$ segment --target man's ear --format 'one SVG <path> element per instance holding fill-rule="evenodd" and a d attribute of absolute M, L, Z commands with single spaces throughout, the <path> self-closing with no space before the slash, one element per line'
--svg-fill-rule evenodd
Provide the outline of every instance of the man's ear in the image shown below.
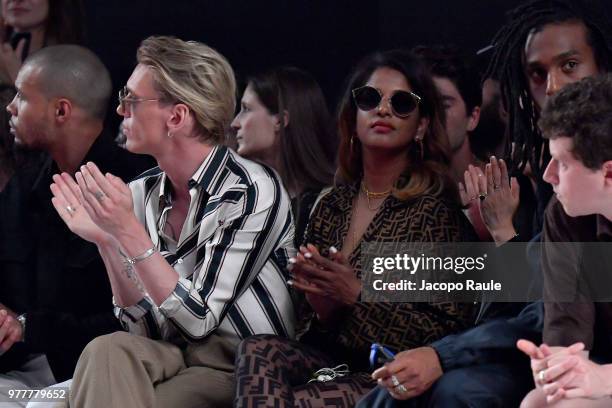
<path fill-rule="evenodd" d="M 285 129 L 288 126 L 290 118 L 289 113 L 286 109 L 285 111 L 284 109 L 282 117 L 280 114 L 275 115 L 276 118 L 275 129 L 276 132 L 280 131 L 281 124 Z"/>
<path fill-rule="evenodd" d="M 470 132 L 474 130 L 477 126 L 479 122 L 481 109 L 479 106 L 475 106 L 472 110 L 471 112 L 468 116 L 467 131 Z"/>
<path fill-rule="evenodd" d="M 64 123 L 70 119 L 72 112 L 72 104 L 67 98 L 61 98 L 56 101 L 55 106 L 55 116 L 56 120 L 60 123 Z"/>
<path fill-rule="evenodd" d="M 166 124 L 169 130 L 169 134 L 174 134 L 178 130 L 182 128 L 188 124 L 192 118 L 191 119 L 190 113 L 190 109 L 185 104 L 179 103 L 174 105 L 171 111 L 171 114 L 168 118 Z"/>

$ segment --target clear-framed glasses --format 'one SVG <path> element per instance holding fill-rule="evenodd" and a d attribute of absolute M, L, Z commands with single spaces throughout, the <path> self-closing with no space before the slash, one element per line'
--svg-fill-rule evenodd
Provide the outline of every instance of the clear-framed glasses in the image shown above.
<path fill-rule="evenodd" d="M 410 115 L 418 106 L 422 99 L 416 94 L 410 91 L 398 90 L 394 91 L 390 97 L 384 98 L 381 90 L 371 86 L 366 85 L 352 90 L 353 99 L 358 108 L 364 111 L 369 111 L 380 106 L 383 100 L 387 100 L 390 104 L 391 109 L 395 115 L 402 118 Z"/>
<path fill-rule="evenodd" d="M 161 98 L 137 98 L 128 96 L 130 92 L 125 85 L 119 92 L 118 97 L 118 101 L 122 111 L 126 112 L 130 111 L 131 105 L 142 102 L 161 101 Z"/>

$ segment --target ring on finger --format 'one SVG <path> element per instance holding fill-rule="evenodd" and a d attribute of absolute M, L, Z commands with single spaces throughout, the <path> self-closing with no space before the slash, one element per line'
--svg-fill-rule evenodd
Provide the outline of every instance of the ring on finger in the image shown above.
<path fill-rule="evenodd" d="M 399 384 L 399 385 L 395 387 L 398 392 L 402 394 L 407 392 L 408 391 L 406 387 L 402 384 Z"/>
<path fill-rule="evenodd" d="M 392 375 L 391 378 L 392 383 L 394 387 L 399 387 L 401 384 L 398 379 L 395 375 Z"/>
<path fill-rule="evenodd" d="M 538 379 L 542 384 L 545 383 L 545 370 L 542 370 L 538 372 Z"/>
<path fill-rule="evenodd" d="M 472 196 L 470 199 L 470 201 L 474 201 L 474 200 L 478 199 L 478 196 Z"/>
<path fill-rule="evenodd" d="M 94 197 L 100 202 L 104 200 L 105 196 L 105 194 L 101 191 L 98 191 L 94 192 Z"/>
<path fill-rule="evenodd" d="M 75 208 L 70 205 L 66 206 L 67 213 L 68 212 L 71 216 L 75 211 L 76 213 L 76 208 Z"/>
<path fill-rule="evenodd" d="M 478 196 L 481 201 L 484 201 L 487 196 L 487 193 L 480 193 L 479 196 Z"/>

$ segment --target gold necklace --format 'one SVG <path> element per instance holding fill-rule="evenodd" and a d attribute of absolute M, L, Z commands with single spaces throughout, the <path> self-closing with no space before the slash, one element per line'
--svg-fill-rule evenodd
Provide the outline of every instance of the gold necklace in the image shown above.
<path fill-rule="evenodd" d="M 377 206 L 372 207 L 370 199 L 375 199 L 384 198 L 390 194 L 392 190 L 390 189 L 386 191 L 382 192 L 372 192 L 368 190 L 363 180 L 362 179 L 361 186 L 361 190 L 365 195 L 367 202 L 367 206 L 369 210 L 373 211 L 377 211 L 381 207 L 384 202 L 384 200 Z"/>

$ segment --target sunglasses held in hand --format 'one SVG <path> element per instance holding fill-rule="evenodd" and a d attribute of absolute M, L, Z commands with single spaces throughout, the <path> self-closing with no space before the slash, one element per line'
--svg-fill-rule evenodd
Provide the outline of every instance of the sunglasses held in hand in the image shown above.
<path fill-rule="evenodd" d="M 409 116 L 416 108 L 421 101 L 421 97 L 410 91 L 398 90 L 394 91 L 392 95 L 388 98 L 384 98 L 382 92 L 378 89 L 367 85 L 352 90 L 353 99 L 358 108 L 364 111 L 369 111 L 373 109 L 378 108 L 384 99 L 389 102 L 392 112 L 397 116 L 403 118 Z"/>

